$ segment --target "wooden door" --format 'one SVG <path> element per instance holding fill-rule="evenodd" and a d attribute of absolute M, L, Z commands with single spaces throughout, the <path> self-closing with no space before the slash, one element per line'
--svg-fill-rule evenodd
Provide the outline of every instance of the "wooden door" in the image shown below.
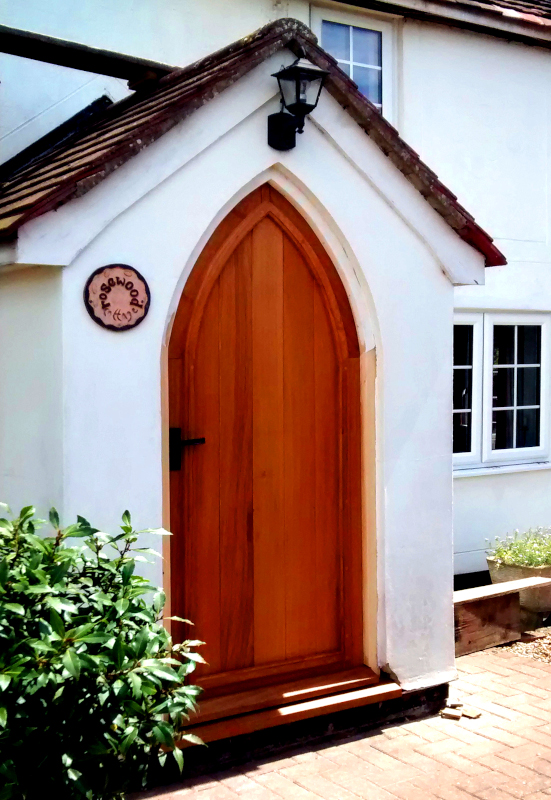
<path fill-rule="evenodd" d="M 171 472 L 171 575 L 172 613 L 192 620 L 196 628 L 176 631 L 177 638 L 192 635 L 207 642 L 202 651 L 209 665 L 198 670 L 199 684 L 221 693 L 241 684 L 275 684 L 293 676 L 317 675 L 362 663 L 360 496 L 359 352 L 355 326 L 348 300 L 335 268 L 304 218 L 276 191 L 266 184 L 243 200 L 218 227 L 200 257 L 184 289 L 172 333 L 169 352 L 170 426 L 181 429 L 183 439 L 205 438 L 205 443 L 182 447 L 182 468 Z"/>

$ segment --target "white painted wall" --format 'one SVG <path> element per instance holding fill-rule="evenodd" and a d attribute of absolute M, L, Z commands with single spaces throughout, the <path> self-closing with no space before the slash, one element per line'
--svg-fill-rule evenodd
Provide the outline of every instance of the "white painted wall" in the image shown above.
<path fill-rule="evenodd" d="M 63 504 L 63 483 L 62 460 L 63 436 L 62 417 L 63 399 L 61 270 L 53 266 L 0 272 L 0 501 L 9 503 L 15 513 L 24 505 L 35 504 L 41 517 L 45 516 L 52 504 L 61 509 Z"/>
<path fill-rule="evenodd" d="M 551 311 L 550 167 L 549 163 L 551 74 L 551 52 L 440 26 L 406 21 L 403 30 L 403 75 L 401 132 L 475 217 L 492 234 L 510 262 L 504 267 L 487 269 L 485 287 L 458 287 L 455 291 L 457 309 Z M 511 468 L 495 469 L 488 475 L 455 478 L 455 572 L 466 572 L 486 569 L 485 552 L 487 542 L 514 530 L 551 524 L 551 470 L 511 472 Z"/>
<path fill-rule="evenodd" d="M 391 79 L 396 89 L 397 124 L 402 134 L 492 235 L 509 259 L 509 266 L 487 270 L 485 287 L 456 288 L 456 307 L 465 308 L 551 311 L 551 260 L 549 168 L 551 53 L 547 50 L 509 42 L 440 25 L 405 20 L 395 22 L 395 55 Z M 308 23 L 311 5 L 305 0 L 234 0 L 230 4 L 225 0 L 120 0 L 116 4 L 105 0 L 58 0 L 45 6 L 42 0 L 0 0 L 2 23 L 177 65 L 184 65 L 248 33 L 274 18 L 291 15 Z M 455 547 L 457 571 L 484 569 L 484 538 L 517 527 L 551 523 L 551 472 L 456 479 Z M 98 85 L 85 76 L 49 80 L 56 68 L 38 65 L 30 61 L 25 67 L 5 62 L 0 60 L 4 96 L 0 148 L 7 156 L 48 127 L 63 121 Z M 494 485 L 522 486 L 522 492 L 506 491 L 496 510 Z M 370 16 L 361 10 L 348 7 L 361 25 Z"/>
<path fill-rule="evenodd" d="M 443 682 L 453 676 L 451 439 L 448 412 L 451 402 L 451 343 L 454 287 L 447 276 L 459 267 L 465 280 L 482 280 L 482 257 L 462 241 L 335 102 L 326 94 L 294 151 L 279 154 L 266 145 L 266 115 L 278 108 L 273 83 L 265 78 L 284 60 L 292 60 L 289 53 L 276 55 L 127 163 L 85 196 L 25 225 L 19 241 L 20 260 L 70 264 L 63 270 L 63 381 L 65 396 L 63 481 L 65 518 L 81 513 L 100 527 L 114 527 L 121 512 L 128 506 L 138 526 L 157 526 L 163 523 L 161 351 L 182 288 L 197 256 L 220 220 L 239 199 L 268 178 L 301 209 L 328 249 L 349 293 L 364 348 L 377 347 L 377 517 L 378 661 L 390 667 L 408 689 Z M 81 300 L 86 277 L 100 265 L 115 262 L 130 263 L 148 279 L 153 297 L 149 316 L 137 329 L 121 334 L 109 332 L 92 323 Z M 158 564 L 148 572 L 158 582 L 162 580 Z"/>
<path fill-rule="evenodd" d="M 73 41 L 97 48 L 128 54 L 177 66 L 183 66 L 216 50 L 231 42 L 249 34 L 269 21 L 286 16 L 296 17 L 307 23 L 309 19 L 309 3 L 305 0 L 195 0 L 118 0 L 114 3 L 109 0 L 55 0 L 55 10 L 51 3 L 46 4 L 41 0 L 0 0 L 0 17 L 4 25 Z"/>
<path fill-rule="evenodd" d="M 106 77 L 0 53 L 0 163 L 7 160 L 103 95 L 110 97 L 114 102 L 129 94 L 126 81 Z"/>

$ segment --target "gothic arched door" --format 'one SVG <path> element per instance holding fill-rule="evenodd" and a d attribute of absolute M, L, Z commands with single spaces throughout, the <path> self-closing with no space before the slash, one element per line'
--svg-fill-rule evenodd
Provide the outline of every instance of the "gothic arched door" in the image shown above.
<path fill-rule="evenodd" d="M 360 480 L 360 403 L 358 338 L 348 298 L 334 266 L 307 222 L 283 196 L 266 183 L 241 201 L 218 227 L 199 258 L 184 289 L 170 339 L 169 366 L 171 446 L 171 613 L 194 621 L 195 629 L 176 628 L 176 638 L 197 637 L 207 642 L 201 650 L 209 665 L 199 667 L 196 680 L 208 690 L 206 697 L 234 693 L 239 687 L 280 686 L 288 680 L 333 674 L 362 664 L 362 566 Z M 179 439 L 205 442 L 180 445 Z"/>

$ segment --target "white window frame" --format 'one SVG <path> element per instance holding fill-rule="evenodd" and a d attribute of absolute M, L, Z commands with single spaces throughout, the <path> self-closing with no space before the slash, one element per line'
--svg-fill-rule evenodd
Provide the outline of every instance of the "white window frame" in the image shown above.
<path fill-rule="evenodd" d="M 382 35 L 381 48 L 382 80 L 382 114 L 389 122 L 396 124 L 397 115 L 395 106 L 397 93 L 395 89 L 395 83 L 397 72 L 395 61 L 397 56 L 397 22 L 390 17 L 386 20 L 378 16 L 374 16 L 318 6 L 311 6 L 311 28 L 318 38 L 319 43 L 322 47 L 322 21 L 328 21 L 380 32 Z"/>
<path fill-rule="evenodd" d="M 551 315 L 533 313 L 464 312 L 456 314 L 454 324 L 473 325 L 473 385 L 471 453 L 457 453 L 453 455 L 454 468 L 459 471 L 465 469 L 518 465 L 548 461 L 550 454 L 551 346 Z M 540 445 L 536 447 L 492 450 L 493 374 L 493 325 L 541 325 L 540 408 Z"/>
<path fill-rule="evenodd" d="M 482 458 L 484 463 L 497 464 L 525 463 L 527 461 L 541 461 L 549 458 L 549 336 L 550 330 L 549 317 L 545 315 L 527 314 L 488 313 L 484 314 L 484 389 L 483 406 L 484 410 Z M 493 385 L 493 325 L 541 325 L 540 405 L 540 447 L 492 450 L 492 407 Z"/>
<path fill-rule="evenodd" d="M 454 466 L 459 467 L 473 466 L 480 464 L 482 459 L 482 401 L 483 379 L 483 315 L 478 313 L 466 313 L 456 317 L 453 325 L 469 325 L 473 327 L 472 388 L 471 429 L 471 452 L 454 453 Z"/>

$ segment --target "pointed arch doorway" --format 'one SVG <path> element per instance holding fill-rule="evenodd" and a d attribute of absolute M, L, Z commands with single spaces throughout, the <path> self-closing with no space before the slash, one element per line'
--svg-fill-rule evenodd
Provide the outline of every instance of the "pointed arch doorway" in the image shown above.
<path fill-rule="evenodd" d="M 169 395 L 171 438 L 171 613 L 194 621 L 193 635 L 207 642 L 201 652 L 209 663 L 197 670 L 197 681 L 206 691 L 199 718 L 203 721 L 276 704 L 286 697 L 310 698 L 375 682 L 374 673 L 363 667 L 359 345 L 350 303 L 334 266 L 307 222 L 280 193 L 266 183 L 242 200 L 219 225 L 200 256 L 183 290 L 169 344 Z M 190 634 L 177 625 L 174 636 L 184 638 Z"/>

